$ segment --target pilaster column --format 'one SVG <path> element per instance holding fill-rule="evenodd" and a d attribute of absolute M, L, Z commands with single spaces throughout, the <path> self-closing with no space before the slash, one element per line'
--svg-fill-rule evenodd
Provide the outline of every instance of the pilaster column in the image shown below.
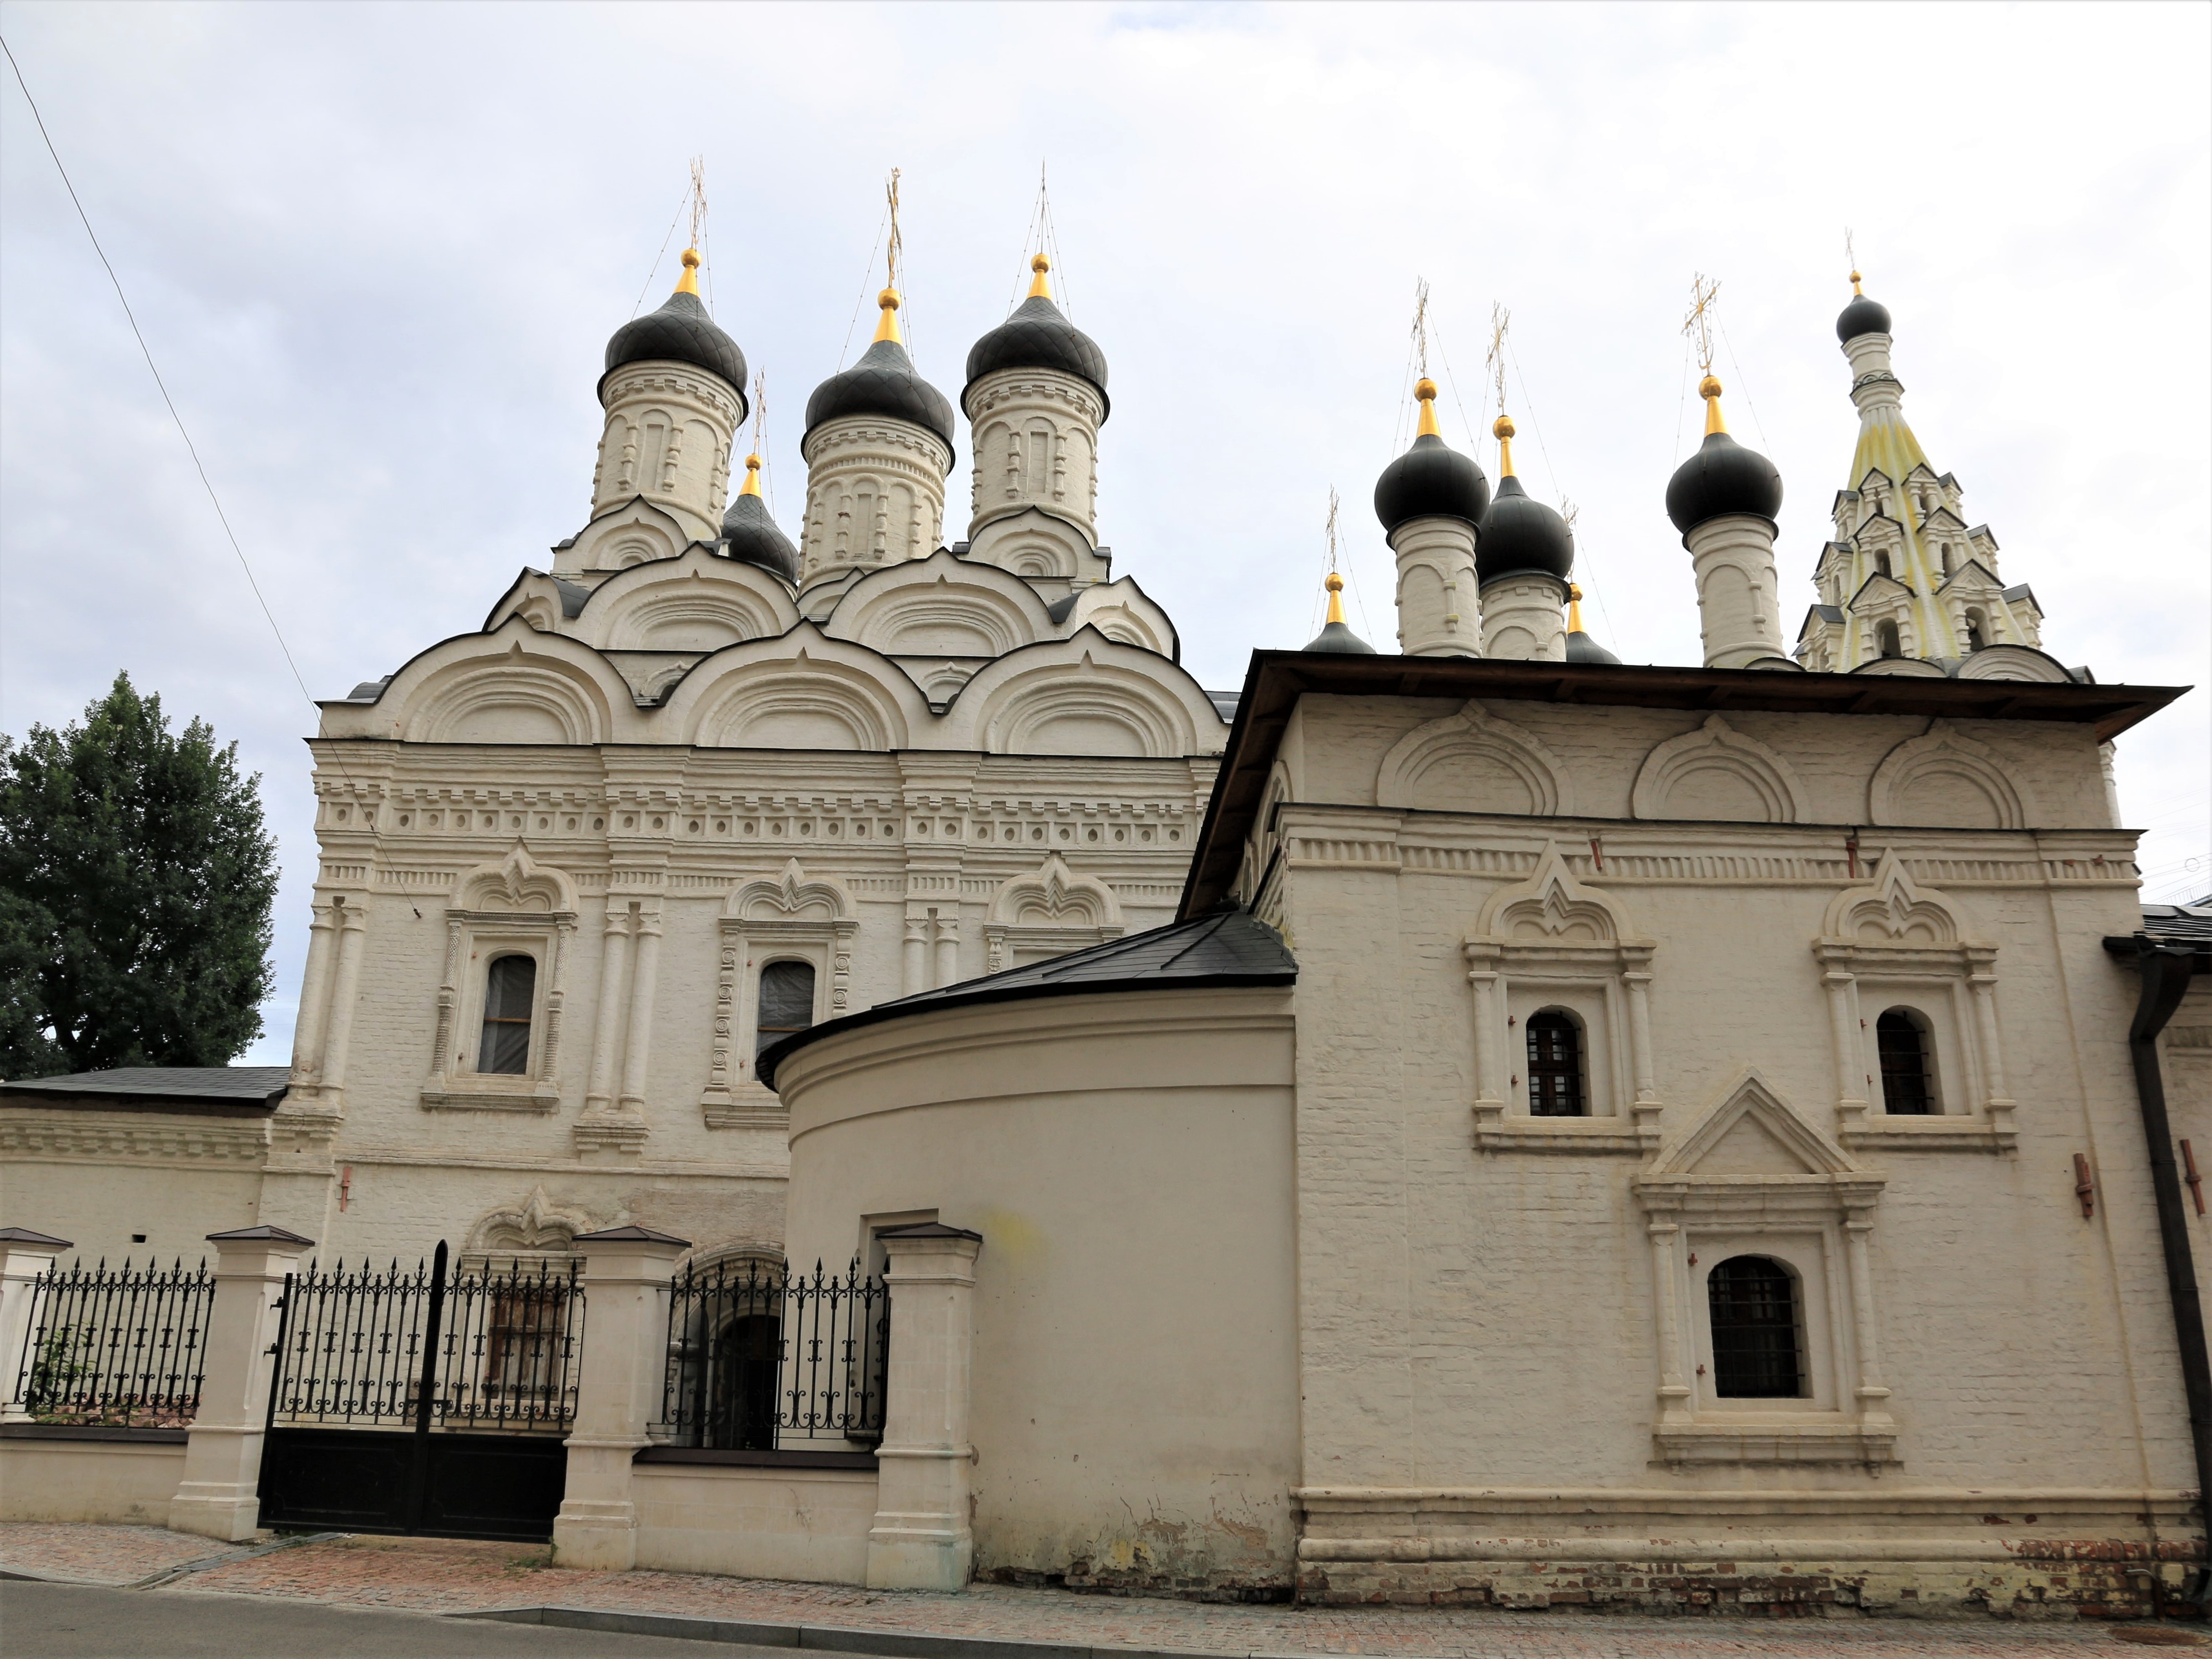
<path fill-rule="evenodd" d="M 657 965 L 662 932 L 662 916 L 657 908 L 641 909 L 637 916 L 635 959 L 633 973 L 620 1107 L 626 1113 L 642 1114 L 650 1053 L 653 1003 L 657 985 Z"/>
<path fill-rule="evenodd" d="M 278 1305 L 286 1277 L 295 1270 L 299 1254 L 314 1242 L 280 1228 L 260 1226 L 207 1236 L 218 1252 L 214 1289 L 203 1338 L 204 1374 L 198 1409 L 189 1430 L 184 1478 L 172 1500 L 167 1522 L 170 1528 L 234 1542 L 251 1539 L 258 1527 L 258 1484 L 273 1370 L 271 1353 L 278 1327 Z"/>
<path fill-rule="evenodd" d="M 1659 1318 L 1661 1381 L 1657 1392 L 1662 1424 L 1688 1421 L 1692 1415 L 1691 1389 L 1684 1367 L 1681 1312 L 1677 1297 L 1676 1270 L 1680 1226 L 1672 1215 L 1654 1215 L 1647 1222 L 1647 1236 L 1650 1249 L 1654 1289 Z"/>
<path fill-rule="evenodd" d="M 1883 1384 L 1878 1331 L 1873 1312 L 1873 1286 L 1868 1237 L 1872 1229 L 1871 1198 L 1855 1203 L 1848 1200 L 1844 1230 L 1858 1373 L 1854 1393 L 1864 1426 L 1876 1432 L 1887 1431 L 1891 1425 L 1886 1404 L 1892 1392 Z"/>
<path fill-rule="evenodd" d="M 70 1242 L 18 1227 L 0 1228 L 0 1423 L 28 1420 L 21 1396 L 21 1386 L 27 1364 L 27 1352 L 40 1277 L 52 1272 L 58 1252 L 73 1248 Z"/>
<path fill-rule="evenodd" d="M 581 1282 L 586 1313 L 579 1364 L 576 1415 L 568 1440 L 565 1494 L 554 1523 L 555 1559 L 562 1567 L 624 1571 L 635 1566 L 636 1515 L 631 1485 L 634 1454 L 648 1443 L 648 1428 L 661 1412 L 668 1353 L 669 1287 L 677 1260 L 690 1248 L 687 1241 L 644 1228 L 628 1226 L 578 1236 L 574 1243 L 586 1255 Z"/>
<path fill-rule="evenodd" d="M 902 995 L 912 995 L 927 988 L 927 940 L 926 937 L 927 917 L 909 912 L 905 919 L 905 928 L 902 952 Z"/>
<path fill-rule="evenodd" d="M 602 957 L 592 1064 L 585 1112 L 603 1114 L 613 1108 L 618 1051 L 622 1036 L 623 994 L 629 951 L 631 910 L 629 902 L 611 897 L 606 902 L 603 930 Z"/>
<path fill-rule="evenodd" d="M 961 976 L 959 957 L 959 921 L 956 908 L 950 914 L 939 913 L 936 921 L 935 956 L 935 984 L 939 988 L 957 982 Z"/>
<path fill-rule="evenodd" d="M 972 1568 L 971 1473 L 976 1451 L 969 1438 L 975 1261 L 983 1242 L 977 1233 L 933 1223 L 888 1231 L 879 1236 L 888 1248 L 890 1330 L 884 1436 L 878 1448 L 878 1509 L 869 1538 L 866 1583 L 870 1589 L 963 1589 Z"/>
<path fill-rule="evenodd" d="M 2002 1048 L 1995 1003 L 1994 948 L 1967 946 L 1966 951 L 1971 969 L 1968 978 L 1986 1092 L 1984 1106 L 1993 1128 L 2008 1132 L 2014 1127 L 2012 1116 L 2016 1103 L 2010 1096 L 2003 1065 Z"/>
<path fill-rule="evenodd" d="M 302 1088 L 317 1081 L 320 1071 L 329 1002 L 334 926 L 333 907 L 343 907 L 342 898 L 330 904 L 311 903 L 310 943 L 301 982 L 292 1071 L 293 1086 Z"/>
<path fill-rule="evenodd" d="M 1635 1094 L 1631 1111 L 1637 1128 L 1656 1146 L 1660 1133 L 1659 1121 L 1663 1109 L 1656 1091 L 1656 1064 L 1650 1033 L 1649 989 L 1652 976 L 1649 968 L 1650 952 L 1648 946 L 1632 949 L 1624 948 L 1622 980 L 1626 997 L 1631 1058 Z"/>
<path fill-rule="evenodd" d="M 1474 1103 L 1478 1144 L 1483 1130 L 1498 1127 L 1505 1108 L 1501 1026 L 1504 989 L 1502 975 L 1496 971 L 1498 954 L 1495 947 L 1469 945 L 1462 948 L 1471 968 L 1468 976 L 1473 994 L 1476 1098 Z"/>
<path fill-rule="evenodd" d="M 339 931 L 337 959 L 320 1077 L 322 1098 L 334 1105 L 341 1105 L 364 942 L 366 912 L 358 902 L 348 905 L 341 897 L 332 902 Z"/>
<path fill-rule="evenodd" d="M 1863 1128 L 1869 1103 L 1864 1085 L 1863 1047 L 1856 1025 L 1855 988 L 1856 980 L 1843 953 L 1824 946 L 1820 951 L 1824 965 L 1822 981 L 1828 1000 L 1834 1055 L 1839 1131 Z"/>

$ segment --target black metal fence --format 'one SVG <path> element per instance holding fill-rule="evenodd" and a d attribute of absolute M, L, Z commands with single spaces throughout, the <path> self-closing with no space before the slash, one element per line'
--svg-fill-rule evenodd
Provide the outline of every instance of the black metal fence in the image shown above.
<path fill-rule="evenodd" d="M 441 1242 L 431 1261 L 408 1271 L 393 1262 L 386 1269 L 311 1267 L 285 1282 L 270 1417 L 270 1426 L 410 1426 L 417 1428 L 564 1433 L 574 1420 L 584 1312 L 580 1262 L 511 1260 L 450 1268 L 447 1245 Z"/>
<path fill-rule="evenodd" d="M 14 1395 L 31 1419 L 46 1423 L 173 1428 L 188 1424 L 197 1413 L 204 1370 L 204 1334 L 216 1287 L 204 1262 L 189 1271 L 178 1260 L 165 1272 L 155 1263 L 109 1269 L 103 1259 L 98 1267 L 50 1270 L 33 1279 L 28 1331 L 14 1380 Z"/>
<path fill-rule="evenodd" d="M 752 1260 L 686 1268 L 672 1285 L 663 1406 L 656 1433 L 674 1445 L 729 1450 L 773 1450 L 785 1439 L 879 1441 L 883 1430 L 890 1304 L 883 1279 L 862 1274 L 857 1259 L 844 1275 L 792 1273 L 786 1263 Z"/>

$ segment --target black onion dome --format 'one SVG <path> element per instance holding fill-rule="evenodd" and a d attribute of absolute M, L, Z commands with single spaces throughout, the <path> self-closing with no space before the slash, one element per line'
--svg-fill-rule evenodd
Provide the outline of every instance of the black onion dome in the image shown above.
<path fill-rule="evenodd" d="M 1839 342 L 1846 343 L 1860 336 L 1873 333 L 1888 334 L 1892 332 L 1892 317 L 1887 308 L 1874 300 L 1861 294 L 1856 295 L 1838 316 L 1836 331 Z"/>
<path fill-rule="evenodd" d="M 1103 352 L 1091 338 L 1074 326 L 1048 296 L 1036 295 L 1025 300 L 1005 323 L 984 335 L 972 347 L 966 362 L 966 385 L 961 400 L 965 410 L 968 392 L 986 375 L 1006 369 L 1048 369 L 1066 374 L 1090 383 L 1107 403 L 1107 363 Z"/>
<path fill-rule="evenodd" d="M 602 386 L 606 374 L 626 364 L 653 360 L 684 362 L 705 370 L 725 380 L 738 398 L 740 424 L 750 410 L 745 392 L 749 374 L 746 359 L 736 342 L 714 322 L 696 294 L 678 290 L 657 310 L 632 320 L 616 331 L 606 346 Z"/>
<path fill-rule="evenodd" d="M 1733 514 L 1748 514 L 1773 520 L 1783 501 L 1783 483 L 1774 465 L 1763 455 L 1738 445 L 1725 431 L 1709 434 L 1699 447 L 1673 475 L 1666 493 L 1666 512 L 1682 534 L 1711 520 Z"/>
<path fill-rule="evenodd" d="M 1620 659 L 1584 631 L 1577 630 L 1567 634 L 1565 643 L 1565 659 L 1567 662 L 1619 665 Z"/>
<path fill-rule="evenodd" d="M 1500 480 L 1496 495 L 1480 524 L 1476 553 L 1478 579 L 1481 583 L 1516 573 L 1542 573 L 1565 580 L 1572 570 L 1574 548 L 1572 534 L 1561 515 L 1547 505 L 1526 495 L 1516 476 L 1509 473 Z"/>
<path fill-rule="evenodd" d="M 1417 437 L 1410 448 L 1383 469 L 1374 490 L 1374 507 L 1388 536 L 1405 523 L 1424 517 L 1452 517 L 1477 525 L 1490 503 L 1489 483 L 1479 465 L 1470 458 L 1449 448 L 1440 436 L 1430 434 Z"/>
<path fill-rule="evenodd" d="M 1342 621 L 1333 621 L 1327 623 L 1320 635 L 1302 648 L 1308 653 L 1332 653 L 1361 654 L 1376 654 L 1374 647 L 1358 636 Z"/>
<path fill-rule="evenodd" d="M 848 416 L 869 416 L 906 422 L 932 430 L 951 448 L 954 437 L 954 416 L 951 405 L 940 392 L 919 376 L 901 342 L 881 338 L 874 342 L 854 365 L 823 382 L 810 397 L 805 415 L 807 434 L 830 421 Z"/>
<path fill-rule="evenodd" d="M 796 584 L 799 571 L 799 550 L 769 514 L 761 495 L 741 492 L 732 501 L 721 524 L 726 554 L 734 560 L 763 568 Z"/>

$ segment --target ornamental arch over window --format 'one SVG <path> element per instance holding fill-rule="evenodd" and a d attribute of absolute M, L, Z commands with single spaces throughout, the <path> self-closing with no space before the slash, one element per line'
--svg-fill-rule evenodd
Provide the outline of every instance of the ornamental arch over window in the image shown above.
<path fill-rule="evenodd" d="M 574 881 L 562 871 L 536 863 L 519 843 L 502 862 L 476 866 L 457 878 L 446 915 L 447 939 L 445 965 L 439 990 L 432 1060 L 420 1102 L 429 1109 L 550 1112 L 557 1106 L 564 984 L 573 946 L 577 903 Z"/>

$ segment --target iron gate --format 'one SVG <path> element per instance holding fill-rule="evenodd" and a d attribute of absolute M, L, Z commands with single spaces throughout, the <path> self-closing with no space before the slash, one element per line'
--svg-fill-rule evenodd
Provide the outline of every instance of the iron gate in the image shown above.
<path fill-rule="evenodd" d="M 285 1280 L 259 1492 L 264 1526 L 537 1541 L 549 1539 L 565 1484 L 565 1438 L 573 1423 L 584 1308 L 577 1262 L 485 1261 L 449 1269 L 448 1245 L 441 1241 L 427 1268 L 310 1268 Z"/>

